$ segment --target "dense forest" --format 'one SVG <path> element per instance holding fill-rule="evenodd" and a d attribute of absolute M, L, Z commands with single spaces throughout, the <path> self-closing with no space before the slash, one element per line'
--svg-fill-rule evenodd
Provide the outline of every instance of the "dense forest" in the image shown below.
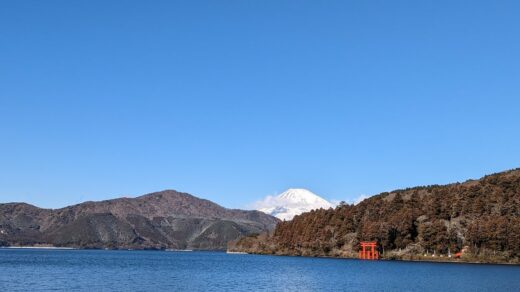
<path fill-rule="evenodd" d="M 360 241 L 377 241 L 380 254 L 385 258 L 396 259 L 439 259 L 448 260 L 450 255 L 463 250 L 462 260 L 486 262 L 503 262 L 518 263 L 520 256 L 520 168 L 510 171 L 489 175 L 478 180 L 474 180 L 442 186 L 436 185 L 418 187 L 382 193 L 367 199 L 356 205 L 351 205 L 343 203 L 334 209 L 316 210 L 296 216 L 293 220 L 279 223 L 272 233 L 246 237 L 228 245 L 231 250 L 259 253 L 314 256 L 356 257 Z"/>

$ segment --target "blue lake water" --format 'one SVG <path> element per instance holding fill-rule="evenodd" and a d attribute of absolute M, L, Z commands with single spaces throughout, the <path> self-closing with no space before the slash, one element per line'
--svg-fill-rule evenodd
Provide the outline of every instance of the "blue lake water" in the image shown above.
<path fill-rule="evenodd" d="M 297 291 L 498 291 L 520 291 L 520 266 L 400 262 L 392 261 L 366 261 L 342 259 L 334 259 L 227 254 L 215 252 L 120 251 L 88 250 L 22 250 L 0 249 L 0 291 L 37 291 L 41 290 L 94 291 Z"/>

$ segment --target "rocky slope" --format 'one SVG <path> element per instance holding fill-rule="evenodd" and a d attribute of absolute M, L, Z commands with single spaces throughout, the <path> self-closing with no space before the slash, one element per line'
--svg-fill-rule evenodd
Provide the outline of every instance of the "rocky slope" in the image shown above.
<path fill-rule="evenodd" d="M 448 256 L 463 250 L 462 261 L 520 263 L 520 169 L 484 176 L 479 180 L 474 180 L 442 186 L 437 185 L 385 192 L 367 199 L 356 205 L 342 204 L 334 209 L 321 209 L 302 214 L 289 221 L 279 223 L 273 233 L 246 237 L 230 244 L 229 250 L 257 253 L 314 256 L 357 257 L 360 241 L 377 241 L 380 254 L 389 259 L 441 260 L 454 260 Z"/>
<path fill-rule="evenodd" d="M 134 198 L 123 198 L 98 202 L 87 202 L 59 209 L 43 209 L 24 203 L 16 203 L 0 204 L 0 245 L 17 245 L 21 246 L 34 245 L 48 245 L 87 248 L 125 248 L 142 249 L 146 248 L 199 249 L 210 250 L 225 249 L 227 242 L 241 236 L 273 229 L 278 220 L 261 212 L 226 209 L 210 201 L 197 198 L 191 195 L 174 191 L 163 191 Z"/>

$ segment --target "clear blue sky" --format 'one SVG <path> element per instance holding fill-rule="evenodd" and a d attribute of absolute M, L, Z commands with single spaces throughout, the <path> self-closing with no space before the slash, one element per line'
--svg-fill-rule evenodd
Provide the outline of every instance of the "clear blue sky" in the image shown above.
<path fill-rule="evenodd" d="M 328 199 L 352 200 L 362 194 L 373 194 L 403 187 L 460 181 L 520 166 L 520 1 L 268 1 L 3 1 L 0 5 L 0 202 L 23 201 L 45 207 L 59 207 L 82 201 L 137 195 L 165 189 L 175 189 L 206 198 L 228 207 L 240 207 L 290 187 L 305 187 Z"/>

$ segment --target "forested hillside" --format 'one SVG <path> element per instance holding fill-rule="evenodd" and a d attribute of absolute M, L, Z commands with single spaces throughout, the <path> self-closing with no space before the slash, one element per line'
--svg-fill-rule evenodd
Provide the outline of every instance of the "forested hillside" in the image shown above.
<path fill-rule="evenodd" d="M 256 253 L 319 256 L 356 257 L 360 241 L 373 240 L 378 242 L 380 252 L 385 258 L 408 259 L 425 259 L 438 258 L 448 259 L 448 255 L 465 249 L 461 260 L 492 262 L 519 262 L 520 252 L 520 168 L 509 171 L 486 176 L 478 180 L 474 180 L 442 186 L 436 185 L 411 188 L 377 195 L 365 200 L 357 205 L 342 204 L 334 209 L 316 210 L 296 216 L 293 220 L 279 223 L 273 233 L 243 238 L 230 244 L 229 249 Z"/>

